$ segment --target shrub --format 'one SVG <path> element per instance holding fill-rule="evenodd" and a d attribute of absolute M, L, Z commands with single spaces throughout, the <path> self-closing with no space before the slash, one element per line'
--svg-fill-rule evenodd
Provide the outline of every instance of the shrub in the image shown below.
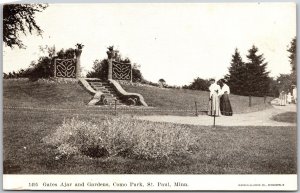
<path fill-rule="evenodd" d="M 209 81 L 209 80 L 202 79 L 198 77 L 199 78 L 194 79 L 194 80 L 190 85 L 186 85 L 182 87 L 185 89 L 198 90 L 206 91 L 210 90 L 208 89 L 210 84 Z"/>
<path fill-rule="evenodd" d="M 152 159 L 165 158 L 169 159 L 173 156 L 188 156 L 196 145 L 196 140 L 185 126 L 168 123 L 156 123 L 139 120 L 122 116 L 120 117 L 106 117 L 100 122 L 95 123 L 74 119 L 64 120 L 63 124 L 51 135 L 44 138 L 43 141 L 46 143 L 56 147 L 59 154 L 69 156 L 79 154 L 81 154 L 93 157 L 114 156 L 119 155 L 144 159 Z"/>

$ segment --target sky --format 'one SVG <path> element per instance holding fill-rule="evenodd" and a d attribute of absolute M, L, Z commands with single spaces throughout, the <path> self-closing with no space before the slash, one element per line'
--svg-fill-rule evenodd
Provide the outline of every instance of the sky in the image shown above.
<path fill-rule="evenodd" d="M 49 4 L 48 8 L 40 13 L 36 14 L 36 21 L 43 31 L 42 37 L 35 34 L 31 35 L 20 35 L 21 40 L 26 45 L 26 49 L 3 47 L 3 72 L 27 68 L 32 61 L 36 61 L 40 56 L 45 55 L 39 50 L 39 46 L 55 46 L 57 50 L 71 48 L 75 48 L 75 43 L 81 43 L 85 45 L 81 56 L 81 63 L 84 73 L 91 71 L 94 60 L 106 58 L 107 47 L 112 45 L 119 50 L 123 57 L 129 57 L 132 62 L 140 65 L 140 69 L 145 79 L 155 82 L 162 78 L 170 85 L 182 85 L 189 84 L 196 78 L 221 78 L 227 74 L 234 51 L 238 48 L 243 59 L 247 61 L 248 50 L 254 45 L 258 47 L 260 54 L 264 54 L 265 60 L 268 64 L 267 69 L 273 77 L 277 76 L 281 73 L 290 73 L 291 69 L 287 50 L 291 41 L 296 35 L 296 5 L 292 3 L 216 3 L 212 4 L 198 3 L 137 3 L 131 4 L 127 3 L 117 4 L 101 3 L 103 4 Z"/>

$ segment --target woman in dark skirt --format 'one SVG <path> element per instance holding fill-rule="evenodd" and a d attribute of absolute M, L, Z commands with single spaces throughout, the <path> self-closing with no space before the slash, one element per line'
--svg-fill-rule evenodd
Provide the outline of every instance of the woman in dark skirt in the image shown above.
<path fill-rule="evenodd" d="M 221 87 L 220 98 L 220 110 L 222 115 L 228 116 L 232 116 L 233 113 L 232 110 L 231 104 L 229 99 L 230 89 L 228 85 L 227 85 L 225 80 L 223 79 L 221 79 L 220 82 L 222 89 Z"/>

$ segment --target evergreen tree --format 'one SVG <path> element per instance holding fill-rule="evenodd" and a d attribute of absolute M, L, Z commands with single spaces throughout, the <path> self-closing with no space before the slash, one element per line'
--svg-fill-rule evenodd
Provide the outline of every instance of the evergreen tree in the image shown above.
<path fill-rule="evenodd" d="M 245 81 L 247 89 L 245 94 L 249 96 L 264 96 L 268 93 L 269 87 L 269 75 L 268 77 L 269 72 L 267 71 L 266 70 L 267 62 L 264 62 L 265 58 L 264 60 L 263 54 L 258 55 L 258 48 L 253 45 L 251 49 L 247 51 L 250 53 L 247 56 L 247 57 L 249 61 L 246 65 L 246 81 Z"/>
<path fill-rule="evenodd" d="M 297 54 L 296 47 L 296 36 L 291 42 L 291 44 L 288 50 L 286 51 L 290 52 L 290 57 L 289 55 L 290 63 L 292 68 L 291 73 L 291 79 L 293 84 L 296 84 L 297 80 L 296 73 L 296 52 Z"/>
<path fill-rule="evenodd" d="M 238 49 L 235 49 L 235 53 L 232 56 L 231 65 L 229 68 L 229 74 L 225 76 L 225 79 L 227 79 L 229 87 L 230 87 L 232 93 L 241 95 L 245 95 L 247 90 L 245 80 L 246 82 L 246 72 L 245 63 L 243 62 L 239 52 Z"/>

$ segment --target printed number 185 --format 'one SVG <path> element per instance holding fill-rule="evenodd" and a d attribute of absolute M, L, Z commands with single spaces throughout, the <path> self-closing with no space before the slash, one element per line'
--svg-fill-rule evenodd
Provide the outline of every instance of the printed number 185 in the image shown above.
<path fill-rule="evenodd" d="M 29 187 L 37 187 L 38 185 L 38 183 L 29 183 Z"/>

